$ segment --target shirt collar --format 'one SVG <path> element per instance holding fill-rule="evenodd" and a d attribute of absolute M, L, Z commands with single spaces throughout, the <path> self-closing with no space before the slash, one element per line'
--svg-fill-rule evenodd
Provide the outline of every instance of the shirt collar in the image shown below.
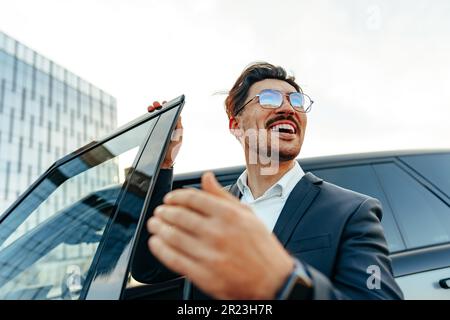
<path fill-rule="evenodd" d="M 280 196 L 283 198 L 287 198 L 292 190 L 305 174 L 303 170 L 296 160 L 293 168 L 292 168 L 286 173 L 259 198 L 257 199 L 272 197 L 273 196 Z M 250 189 L 247 184 L 247 170 L 245 170 L 239 177 L 237 181 L 237 186 L 243 196 L 251 196 L 250 199 L 258 200 L 254 199 Z"/>

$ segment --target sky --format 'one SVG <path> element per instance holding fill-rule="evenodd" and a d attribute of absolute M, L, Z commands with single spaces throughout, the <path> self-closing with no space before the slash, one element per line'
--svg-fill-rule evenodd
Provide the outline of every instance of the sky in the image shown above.
<path fill-rule="evenodd" d="M 183 145 L 176 161 L 175 172 L 179 173 L 244 164 L 244 156 L 239 144 L 228 131 L 228 122 L 224 109 L 225 94 L 216 94 L 230 89 L 242 70 L 253 61 L 265 61 L 285 67 L 297 80 L 303 89 L 315 102 L 308 116 L 308 126 L 300 158 L 328 155 L 376 151 L 450 147 L 450 89 L 450 2 L 445 0 L 378 0 L 248 0 L 236 1 L 214 0 L 120 0 L 0 0 L 0 29 L 40 53 L 116 97 L 118 105 L 118 124 L 122 125 L 146 112 L 147 105 L 156 100 L 170 100 L 182 94 L 187 97 L 182 116 L 184 131 Z"/>

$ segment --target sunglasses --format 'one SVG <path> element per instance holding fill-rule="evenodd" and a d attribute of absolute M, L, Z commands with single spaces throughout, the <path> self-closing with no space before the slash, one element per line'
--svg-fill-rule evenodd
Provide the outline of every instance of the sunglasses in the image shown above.
<path fill-rule="evenodd" d="M 309 112 L 314 101 L 307 95 L 303 93 L 299 92 L 292 92 L 287 94 L 277 90 L 271 89 L 265 89 L 245 103 L 243 106 L 238 109 L 235 115 L 238 115 L 244 108 L 247 105 L 257 97 L 259 101 L 259 105 L 263 108 L 270 109 L 275 109 L 280 107 L 283 103 L 284 96 L 287 96 L 291 105 L 296 111 L 300 112 L 305 113 Z"/>

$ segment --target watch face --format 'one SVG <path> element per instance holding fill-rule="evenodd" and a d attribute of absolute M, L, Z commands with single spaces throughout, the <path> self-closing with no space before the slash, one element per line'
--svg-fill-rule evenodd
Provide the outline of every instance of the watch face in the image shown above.
<path fill-rule="evenodd" d="M 280 291 L 277 295 L 277 299 L 301 300 L 306 299 L 311 299 L 313 295 L 313 286 L 312 281 L 303 265 L 299 260 L 295 259 L 294 269 L 288 278 L 286 282 Z"/>

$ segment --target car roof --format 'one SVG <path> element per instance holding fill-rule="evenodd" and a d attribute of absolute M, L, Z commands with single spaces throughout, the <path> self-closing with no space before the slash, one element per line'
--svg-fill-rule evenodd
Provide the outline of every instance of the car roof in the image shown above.
<path fill-rule="evenodd" d="M 377 151 L 373 152 L 354 153 L 334 155 L 320 156 L 304 158 L 299 158 L 297 159 L 301 165 L 307 167 L 328 164 L 337 164 L 352 161 L 374 160 L 384 158 L 418 155 L 424 155 L 446 153 L 450 153 L 450 148 L 434 148 L 432 149 L 418 149 L 396 150 Z M 238 172 L 242 172 L 245 168 L 244 164 L 239 166 L 234 166 L 212 169 L 207 169 L 213 172 L 217 175 L 223 176 L 236 174 Z M 197 178 L 203 174 L 206 170 L 199 171 L 177 174 L 175 176 L 175 180 L 188 180 Z"/>

